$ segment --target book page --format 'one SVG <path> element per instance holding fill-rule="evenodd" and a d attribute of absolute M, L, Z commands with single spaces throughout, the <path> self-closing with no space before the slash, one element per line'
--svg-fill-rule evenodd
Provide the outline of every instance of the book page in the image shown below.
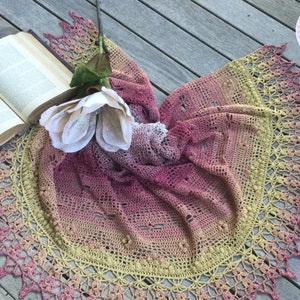
<path fill-rule="evenodd" d="M 30 34 L 21 32 L 20 34 L 8 36 L 0 40 L 0 96 L 23 120 L 27 119 L 32 111 L 50 99 L 70 89 L 69 84 L 71 79 L 72 73 L 60 62 L 48 51 L 43 52 L 39 47 L 44 47 L 36 41 Z M 50 55 L 50 59 L 45 55 Z"/>
<path fill-rule="evenodd" d="M 1 134 L 5 131 L 14 126 L 19 125 L 24 123 L 5 103 L 5 102 L 0 99 L 0 121 L 1 119 L 0 128 L 0 134 Z"/>
<path fill-rule="evenodd" d="M 1 136 L 0 140 L 0 144 L 2 144 L 12 137 L 15 134 L 22 128 L 24 127 L 24 122 L 6 105 L 4 101 L 0 99 L 0 121 L 1 119 L 0 128 L 0 136 Z"/>

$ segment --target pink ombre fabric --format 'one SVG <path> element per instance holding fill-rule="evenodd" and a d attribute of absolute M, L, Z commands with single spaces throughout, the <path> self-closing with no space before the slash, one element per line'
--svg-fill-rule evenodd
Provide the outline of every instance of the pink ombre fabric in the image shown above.
<path fill-rule="evenodd" d="M 158 110 L 150 83 L 144 72 L 112 42 L 107 41 L 111 54 L 113 74 L 110 79 L 112 87 L 128 104 L 137 123 L 134 127 L 131 147 L 127 151 L 105 152 L 93 138 L 86 148 L 76 153 L 65 153 L 52 147 L 48 134 L 43 128 L 36 126 L 19 141 L 14 160 L 5 159 L 12 163 L 12 179 L 15 195 L 2 203 L 2 214 L 7 221 L 1 223 L 3 243 L 0 250 L 9 257 L 1 271 L 1 275 L 12 273 L 22 276 L 32 284 L 32 290 L 41 292 L 44 299 L 114 299 L 255 299 L 257 292 L 262 291 L 276 298 L 275 279 L 280 276 L 292 276 L 287 261 L 291 256 L 299 255 L 299 214 L 298 179 L 300 174 L 298 149 L 299 121 L 299 92 L 298 73 L 292 70 L 293 65 L 282 58 L 283 47 L 265 46 L 243 58 L 238 59 L 208 75 L 181 86 L 168 96 Z M 63 24 L 64 34 L 61 38 L 48 35 L 52 47 L 70 63 L 76 57 L 86 56 L 85 47 L 93 49 L 92 45 L 81 43 L 86 46 L 74 56 L 74 45 L 88 35 L 91 42 L 98 36 L 92 22 L 73 14 L 75 26 Z M 20 259 L 23 248 L 31 263 Z M 28 292 L 24 284 L 22 293 Z"/>

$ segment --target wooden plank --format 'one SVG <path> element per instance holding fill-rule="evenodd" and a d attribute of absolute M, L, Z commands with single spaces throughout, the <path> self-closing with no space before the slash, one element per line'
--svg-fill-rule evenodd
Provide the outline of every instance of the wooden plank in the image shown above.
<path fill-rule="evenodd" d="M 291 29 L 294 30 L 296 22 L 300 14 L 300 5 L 299 1 L 291 0 L 255 0 L 246 0 L 248 3 L 253 5 L 259 9 L 270 15 L 287 26 Z"/>
<path fill-rule="evenodd" d="M 138 56 L 142 55 L 142 43 L 150 44 L 146 48 L 148 53 L 149 46 L 152 46 L 160 51 L 162 56 L 164 54 L 172 60 L 185 68 L 191 70 L 195 77 L 205 74 L 225 64 L 228 60 L 199 41 L 178 28 L 176 26 L 165 20 L 157 14 L 140 3 L 136 1 L 129 0 L 125 2 L 110 2 L 108 6 L 104 1 L 101 6 L 105 12 L 123 24 L 119 25 L 127 28 L 138 37 L 137 44 L 140 49 L 138 51 Z M 59 10 L 66 9 L 70 10 L 73 6 L 73 11 L 80 12 L 95 21 L 95 9 L 91 14 L 90 9 L 86 11 L 82 6 L 86 7 L 88 5 L 81 1 L 79 5 L 76 1 L 75 10 L 73 1 L 64 1 Z M 114 36 L 118 35 L 118 39 L 123 38 L 127 38 L 126 33 L 123 28 L 124 36 L 121 37 L 119 33 L 111 30 L 109 21 L 104 19 L 104 32 L 113 40 Z M 124 17 L 128 11 L 123 11 L 126 7 L 131 13 L 130 8 L 134 7 L 138 14 L 133 18 Z M 50 9 L 54 9 L 55 1 L 38 1 Z M 155 61 L 156 55 L 149 59 L 153 62 L 153 68 L 161 67 Z M 206 59 L 199 59 L 199 53 L 205 55 Z M 150 29 L 149 26 L 146 26 L 147 21 L 155 27 Z M 144 22 L 144 26 L 139 26 L 138 22 Z M 157 31 L 161 28 L 161 35 Z M 182 41 L 180 44 L 178 41 Z M 182 82 L 186 82 L 184 79 Z"/>
<path fill-rule="evenodd" d="M 0 38 L 1 38 L 8 35 L 17 33 L 19 30 L 15 27 L 13 26 L 0 16 Z"/>
<path fill-rule="evenodd" d="M 107 37 L 118 45 L 131 57 L 137 62 L 146 73 L 154 84 L 160 87 L 165 94 L 168 94 L 180 85 L 194 79 L 198 76 L 191 72 L 154 47 L 127 29 L 119 23 L 107 15 L 103 14 L 104 31 Z M 56 0 L 41 0 L 38 2 L 51 11 L 54 10 L 57 15 L 62 19 L 66 19 L 69 11 L 71 10 L 90 19 L 96 23 L 96 11 L 94 6 L 84 1 L 63 1 L 58 8 Z M 163 94 L 158 102 L 160 103 L 165 96 Z"/>
<path fill-rule="evenodd" d="M 182 28 L 217 51 L 218 51 L 230 59 L 235 59 L 244 56 L 260 47 L 260 44 L 227 23 L 223 21 L 197 4 L 187 0 L 142 0 L 141 2 L 158 11 L 168 19 L 170 19 Z M 202 53 L 197 53 L 199 60 L 207 60 L 207 55 L 202 55 Z M 150 24 L 147 26 L 154 26 L 151 19 L 145 17 L 145 22 Z M 135 20 L 132 20 L 134 26 Z M 165 35 L 169 34 L 165 31 Z M 212 67 L 210 71 L 214 70 Z"/>
<path fill-rule="evenodd" d="M 18 293 L 21 287 L 21 279 L 17 280 L 13 277 L 13 276 L 10 275 L 0 278 L 0 290 L 1 300 L 3 299 L 8 300 L 14 299 L 18 299 Z M 2 267 L 5 263 L 6 259 L 2 254 L 0 257 L 0 267 Z"/>
<path fill-rule="evenodd" d="M 21 278 L 19 277 L 15 277 L 11 275 L 8 275 L 0 279 L 0 300 L 11 300 L 20 299 L 19 297 L 19 293 L 21 289 L 22 283 Z M 26 296 L 21 299 L 26 300 L 42 300 L 42 297 L 40 293 L 32 292 Z"/>
<path fill-rule="evenodd" d="M 287 59 L 295 61 L 300 65 L 300 49 L 295 37 L 295 32 L 289 28 L 283 25 L 267 15 L 258 10 L 252 6 L 240 0 L 226 0 L 228 1 L 218 0 L 213 1 L 207 0 L 195 0 L 198 4 L 217 15 L 220 18 L 231 24 L 260 43 L 263 44 L 271 44 L 280 45 L 288 43 L 287 47 L 284 54 Z M 228 9 L 228 7 L 235 8 L 233 9 Z"/>
<path fill-rule="evenodd" d="M 203 43 L 200 39 L 195 37 L 168 20 L 139 1 L 135 0 L 130 0 L 122 1 L 112 0 L 110 1 L 104 1 L 101 5 L 102 9 L 132 31 L 156 47 L 176 61 L 199 76 L 206 74 L 224 65 L 228 60 L 222 54 L 218 53 Z M 134 19 L 132 16 L 134 11 Z"/>
<path fill-rule="evenodd" d="M 283 278 L 280 278 L 276 280 L 276 289 L 280 300 L 299 300 L 300 298 L 300 290 L 294 285 Z M 260 293 L 258 293 L 255 299 L 256 300 L 272 300 L 272 298 L 268 295 Z"/>
<path fill-rule="evenodd" d="M 0 286 L 0 299 L 3 300 L 16 300 L 10 296 L 8 292 L 7 294 L 7 291 Z"/>
<path fill-rule="evenodd" d="M 0 279 L 0 285 L 7 291 L 7 295 L 9 292 L 9 297 L 13 298 L 14 299 L 19 299 L 19 293 L 21 286 L 21 278 L 19 277 L 15 277 L 11 275 L 8 275 Z"/>
<path fill-rule="evenodd" d="M 61 34 L 61 29 L 56 25 L 59 21 L 54 15 L 50 15 L 45 9 L 43 9 L 30 0 L 11 1 L 9 0 L 0 0 L 0 7 L 1 15 L 8 19 L 13 24 L 21 30 L 26 31 L 30 29 L 41 35 L 45 32 L 44 30 L 51 32 L 54 34 Z M 24 7 L 26 7 L 26 13 L 24 13 Z"/>
<path fill-rule="evenodd" d="M 300 256 L 296 257 L 294 257 L 289 260 L 289 267 L 291 271 L 295 274 L 296 278 L 295 277 L 292 281 L 298 285 L 299 288 L 300 286 Z M 299 240 L 297 244 L 299 249 L 300 249 L 300 242 Z M 300 296 L 300 291 L 299 294 Z M 300 297 L 299 298 L 300 300 Z"/>

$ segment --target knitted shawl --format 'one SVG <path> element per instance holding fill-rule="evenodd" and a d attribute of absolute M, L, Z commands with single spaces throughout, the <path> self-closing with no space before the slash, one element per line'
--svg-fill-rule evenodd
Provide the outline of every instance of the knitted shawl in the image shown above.
<path fill-rule="evenodd" d="M 113 72 L 110 81 L 112 88 L 126 101 L 138 125 L 134 129 L 131 147 L 126 151 L 106 152 L 93 140 L 83 149 L 75 153 L 65 153 L 52 147 L 47 131 L 39 125 L 33 125 L 25 134 L 2 147 L 1 153 L 0 240 L 0 254 L 7 257 L 0 269 L 0 276 L 11 274 L 21 277 L 23 284 L 19 297 L 34 291 L 40 292 L 43 299 L 224 299 L 254 299 L 258 291 L 267 293 L 276 298 L 275 279 L 281 276 L 293 276 L 288 267 L 288 259 L 299 254 L 299 172 L 300 161 L 299 130 L 299 73 L 293 69 L 294 64 L 283 59 L 284 46 L 265 46 L 242 58 L 233 61 L 216 71 L 179 87 L 166 98 L 161 107 L 157 107 L 150 82 L 139 66 L 111 41 L 107 40 Z M 62 23 L 63 34 L 60 38 L 47 34 L 51 47 L 63 58 L 74 66 L 91 57 L 96 50 L 95 41 L 99 33 L 92 22 L 72 13 L 74 25 Z"/>

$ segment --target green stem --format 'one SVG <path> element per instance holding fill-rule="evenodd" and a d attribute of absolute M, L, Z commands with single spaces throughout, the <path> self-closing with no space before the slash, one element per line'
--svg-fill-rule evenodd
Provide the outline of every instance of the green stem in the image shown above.
<path fill-rule="evenodd" d="M 109 52 L 105 44 L 104 39 L 103 30 L 101 14 L 100 4 L 100 0 L 96 0 L 97 16 L 98 27 L 99 35 L 99 49 L 100 53 L 106 52 L 107 55 L 109 55 Z"/>

